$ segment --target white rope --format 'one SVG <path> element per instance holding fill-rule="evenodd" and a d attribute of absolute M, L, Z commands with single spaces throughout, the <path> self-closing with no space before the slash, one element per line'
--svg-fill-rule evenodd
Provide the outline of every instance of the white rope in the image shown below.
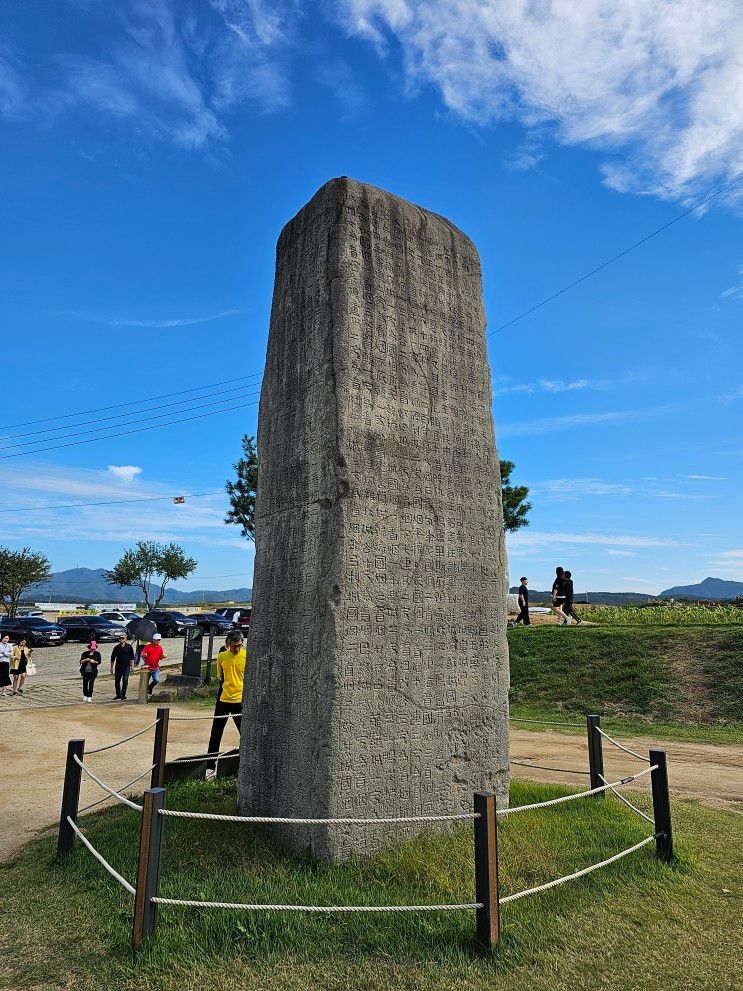
<path fill-rule="evenodd" d="M 153 897 L 152 902 L 158 904 L 215 909 L 261 910 L 276 911 L 294 911 L 324 913 L 373 912 L 404 912 L 472 910 L 482 908 L 482 903 L 445 904 L 435 905 L 348 906 L 319 906 L 305 905 L 253 904 L 214 902 L 157 897 Z"/>
<path fill-rule="evenodd" d="M 589 771 L 542 765 L 518 759 L 512 759 L 508 762 L 511 764 L 534 768 L 549 771 L 568 773 L 583 775 L 590 775 Z"/>
<path fill-rule="evenodd" d="M 170 721 L 181 721 L 226 719 L 231 718 L 241 718 L 241 713 L 226 713 L 228 714 L 217 715 L 213 714 L 186 716 L 170 716 Z"/>
<path fill-rule="evenodd" d="M 101 780 L 91 771 L 87 767 L 76 755 L 72 755 L 74 760 L 91 779 L 110 795 L 115 798 L 120 802 L 138 811 L 142 812 L 142 806 L 135 803 L 125 797 L 115 790 L 111 788 Z"/>
<path fill-rule="evenodd" d="M 650 824 L 654 826 L 654 819 L 643 812 L 614 788 L 610 788 L 610 791 L 625 805 Z M 606 779 L 603 775 L 599 773 L 601 780 L 606 783 Z"/>
<path fill-rule="evenodd" d="M 581 723 L 575 723 L 559 721 L 541 720 L 516 717 L 509 717 L 510 722 L 518 722 L 534 724 L 586 729 L 585 725 Z"/>
<path fill-rule="evenodd" d="M 118 793 L 121 794 L 133 785 L 151 773 L 151 771 L 157 766 L 153 764 L 134 779 L 118 789 Z M 109 796 L 104 796 L 104 797 L 78 810 L 78 815 L 88 811 L 93 808 L 109 800 Z"/>
<path fill-rule="evenodd" d="M 159 720 L 157 718 L 155 721 L 129 736 L 111 744 L 86 751 L 86 756 L 102 752 L 119 746 L 141 735 L 156 726 Z"/>
<path fill-rule="evenodd" d="M 601 862 L 544 884 L 499 899 L 499 904 L 505 904 L 514 901 L 523 897 L 551 889 L 564 883 L 578 878 L 604 867 L 634 852 L 655 840 L 655 835 L 651 835 L 631 847 Z"/>
<path fill-rule="evenodd" d="M 181 764 L 195 762 L 200 762 L 209 760 L 216 761 L 226 756 L 239 757 L 238 753 L 232 754 L 228 751 L 223 752 L 215 752 L 196 757 L 185 757 L 175 758 L 166 762 L 169 764 L 173 764 L 177 763 Z"/>
<path fill-rule="evenodd" d="M 219 821 L 249 823 L 268 823 L 312 825 L 378 824 L 452 821 L 471 820 L 479 818 L 479 813 L 463 813 L 459 814 L 379 818 L 302 818 L 247 816 L 215 814 L 176 810 L 163 808 L 158 810 L 161 815 L 176 817 Z"/>
<path fill-rule="evenodd" d="M 630 749 L 623 745 L 607 734 L 598 726 L 594 727 L 602 736 L 619 749 L 639 760 L 650 763 L 649 758 Z"/>
<path fill-rule="evenodd" d="M 642 771 L 614 782 L 605 784 L 592 789 L 539 803 L 533 803 L 506 809 L 497 809 L 495 814 L 503 816 L 523 811 L 544 808 L 595 794 L 630 783 L 657 769 L 657 764 Z"/>
<path fill-rule="evenodd" d="M 80 830 L 72 819 L 68 816 L 67 821 L 81 841 L 89 851 L 116 880 L 132 895 L 136 895 L 136 889 L 121 875 L 117 872 L 93 846 Z"/>

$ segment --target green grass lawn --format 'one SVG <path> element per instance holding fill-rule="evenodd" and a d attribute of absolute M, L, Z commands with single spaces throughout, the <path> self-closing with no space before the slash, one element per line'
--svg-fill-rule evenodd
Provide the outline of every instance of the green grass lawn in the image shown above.
<path fill-rule="evenodd" d="M 738 987 L 743 883 L 740 867 L 743 819 L 686 802 L 675 802 L 674 811 L 679 863 L 667 866 L 654 859 L 653 845 L 606 869 L 555 890 L 503 906 L 503 943 L 491 956 L 474 943 L 474 913 L 342 915 L 216 911 L 161 907 L 155 942 L 137 957 L 129 950 L 131 900 L 80 845 L 62 864 L 53 862 L 54 839 L 35 841 L 0 871 L 3 918 L 0 987 L 21 991 L 58 988 L 180 991 L 309 989 L 471 991 L 553 991 L 606 988 L 652 991 L 699 988 L 721 991 Z M 421 835 L 367 860 L 339 866 L 317 864 L 281 851 L 259 827 L 172 819 L 167 821 L 161 894 L 215 900 L 323 904 L 445 903 L 473 900 L 472 828 L 461 827 L 447 835 Z M 602 859 L 639 840 L 650 828 L 615 800 L 583 799 L 551 809 L 508 817 L 499 828 L 502 895 L 514 892 Z M 122 807 L 87 817 L 81 823 L 94 844 L 130 880 L 135 876 L 138 814 Z M 169 788 L 168 806 L 221 812 L 234 811 L 234 781 L 190 782 Z M 512 805 L 565 794 L 565 789 L 516 781 L 512 787 Z"/>
<path fill-rule="evenodd" d="M 512 715 L 573 721 L 592 711 L 601 714 L 602 721 L 624 734 L 657 734 L 673 739 L 688 739 L 717 743 L 740 742 L 743 729 L 743 626 L 676 627 L 670 626 L 630 626 L 565 628 L 552 625 L 509 630 Z"/>

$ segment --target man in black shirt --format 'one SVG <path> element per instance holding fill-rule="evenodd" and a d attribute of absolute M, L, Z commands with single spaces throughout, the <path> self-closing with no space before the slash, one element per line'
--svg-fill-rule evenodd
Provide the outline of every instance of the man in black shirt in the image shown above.
<path fill-rule="evenodd" d="M 523 620 L 524 625 L 531 625 L 529 613 L 529 603 L 528 580 L 525 576 L 520 579 L 521 583 L 518 592 L 518 604 L 520 610 L 516 620 L 516 625 Z"/>
<path fill-rule="evenodd" d="M 127 691 L 130 672 L 134 661 L 134 649 L 127 639 L 126 633 L 122 632 L 119 636 L 119 641 L 113 649 L 110 662 L 110 669 L 115 678 L 115 698 L 119 700 L 125 700 Z"/>
<path fill-rule="evenodd" d="M 566 570 L 564 574 L 565 580 L 565 601 L 563 605 L 563 612 L 566 617 L 563 625 L 568 625 L 568 616 L 572 616 L 578 626 L 582 621 L 574 611 L 573 607 L 574 587 L 570 571 Z"/>

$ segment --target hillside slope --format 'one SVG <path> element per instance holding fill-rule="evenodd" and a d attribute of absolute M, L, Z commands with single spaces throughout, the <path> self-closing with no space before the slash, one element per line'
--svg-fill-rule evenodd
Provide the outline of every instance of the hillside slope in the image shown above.
<path fill-rule="evenodd" d="M 707 577 L 701 582 L 696 584 L 683 586 L 675 586 L 661 592 L 659 598 L 688 598 L 721 601 L 734 600 L 739 596 L 743 596 L 743 582 L 725 580 L 711 577 Z"/>

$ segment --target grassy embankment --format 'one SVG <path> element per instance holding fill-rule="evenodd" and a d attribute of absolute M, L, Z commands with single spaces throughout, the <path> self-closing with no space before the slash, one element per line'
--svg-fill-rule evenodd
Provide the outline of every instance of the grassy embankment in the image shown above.
<path fill-rule="evenodd" d="M 694 987 L 720 991 L 737 987 L 738 948 L 733 929 L 743 907 L 738 851 L 743 843 L 743 819 L 685 802 L 676 802 L 674 819 L 681 862 L 671 867 L 655 860 L 652 845 L 589 877 L 504 907 L 502 946 L 491 956 L 479 952 L 474 942 L 474 913 L 338 915 L 212 911 L 161 907 L 156 942 L 137 958 L 129 951 L 131 900 L 79 844 L 65 864 L 53 864 L 54 840 L 36 841 L 0 872 L 0 893 L 6 922 L 1 937 L 0 987 L 21 991 L 61 988 L 89 991 L 106 987 L 129 991 L 191 991 L 226 988 L 283 991 L 300 988 L 328 991 L 486 991 L 572 991 L 600 987 L 671 991 Z M 167 823 L 161 894 L 174 897 L 310 904 L 407 904 L 471 901 L 473 888 L 471 828 L 465 826 L 446 836 L 422 835 L 365 861 L 339 866 L 315 864 L 280 851 L 260 828 L 172 819 Z M 507 819 L 500 827 L 501 894 L 517 891 L 602 859 L 643 838 L 649 828 L 615 800 L 584 800 Z M 84 818 L 82 824 L 92 841 L 126 877 L 135 876 L 138 814 L 122 807 Z M 234 810 L 234 782 L 188 783 L 169 789 L 169 806 L 225 812 Z M 560 787 L 513 782 L 513 805 L 564 794 Z"/>
<path fill-rule="evenodd" d="M 512 715 L 533 718 L 574 720 L 589 712 L 598 712 L 606 724 L 626 734 L 653 734 L 659 737 L 717 743 L 741 742 L 743 735 L 743 626 L 588 626 L 565 628 L 551 625 L 509 630 Z"/>

